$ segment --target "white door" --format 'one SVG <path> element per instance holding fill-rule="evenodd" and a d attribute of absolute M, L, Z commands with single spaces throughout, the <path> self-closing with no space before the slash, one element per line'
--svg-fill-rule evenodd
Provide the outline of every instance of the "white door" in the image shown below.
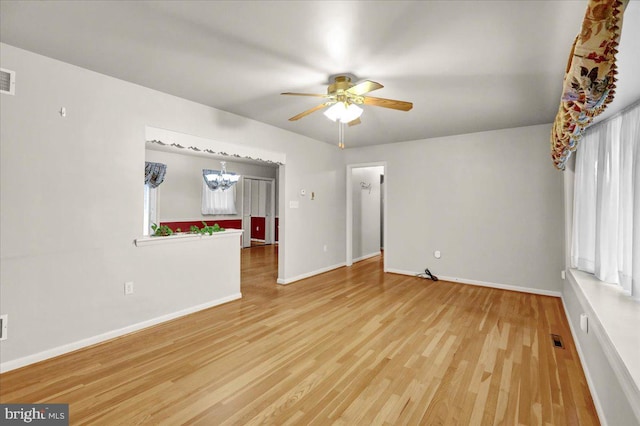
<path fill-rule="evenodd" d="M 242 223 L 244 232 L 243 233 L 243 247 L 251 247 L 251 214 L 252 202 L 251 189 L 252 187 L 250 179 L 243 179 L 243 212 Z"/>
<path fill-rule="evenodd" d="M 260 216 L 260 202 L 259 204 L 260 198 L 260 180 L 250 179 L 251 185 L 251 215 L 256 217 Z"/>
<path fill-rule="evenodd" d="M 272 201 L 271 197 L 272 191 L 272 181 L 265 181 L 265 244 L 273 244 L 273 224 L 271 212 L 272 208 Z"/>

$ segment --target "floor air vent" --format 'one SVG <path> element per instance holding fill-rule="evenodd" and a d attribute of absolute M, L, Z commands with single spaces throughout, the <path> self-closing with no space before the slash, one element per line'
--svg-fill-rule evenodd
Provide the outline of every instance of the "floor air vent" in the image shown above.
<path fill-rule="evenodd" d="M 551 334 L 551 336 L 554 347 L 560 348 L 564 349 L 565 348 L 561 335 Z"/>
<path fill-rule="evenodd" d="M 0 68 L 0 93 L 14 95 L 15 93 L 15 73 L 16 72 Z"/>

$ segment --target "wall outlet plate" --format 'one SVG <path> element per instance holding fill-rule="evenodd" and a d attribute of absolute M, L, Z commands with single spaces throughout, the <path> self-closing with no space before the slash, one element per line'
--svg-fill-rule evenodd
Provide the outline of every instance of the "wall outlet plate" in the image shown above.
<path fill-rule="evenodd" d="M 125 295 L 130 295 L 134 293 L 134 283 L 132 282 L 125 282 L 124 287 L 124 291 Z"/>
<path fill-rule="evenodd" d="M 584 313 L 580 315 L 580 327 L 583 332 L 588 333 L 588 315 L 585 313 Z"/>

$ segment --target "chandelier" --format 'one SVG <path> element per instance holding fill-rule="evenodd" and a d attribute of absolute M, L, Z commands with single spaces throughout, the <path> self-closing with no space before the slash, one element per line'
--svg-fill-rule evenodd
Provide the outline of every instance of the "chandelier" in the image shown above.
<path fill-rule="evenodd" d="M 225 191 L 230 188 L 238 182 L 240 175 L 232 173 L 227 173 L 226 168 L 226 162 L 221 160 L 221 171 L 204 169 L 203 174 L 204 181 L 211 190 L 220 190 Z"/>

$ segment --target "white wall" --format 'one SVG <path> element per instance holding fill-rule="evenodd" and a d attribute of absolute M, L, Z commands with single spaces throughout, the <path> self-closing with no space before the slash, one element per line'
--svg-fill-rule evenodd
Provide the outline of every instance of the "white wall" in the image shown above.
<path fill-rule="evenodd" d="M 146 148 L 146 161 L 159 162 L 167 165 L 167 172 L 164 182 L 158 187 L 159 199 L 159 212 L 161 221 L 219 220 L 242 219 L 243 189 L 242 178 L 235 187 L 236 193 L 236 206 L 238 214 L 234 215 L 213 216 L 201 214 L 202 182 L 202 169 L 209 169 L 220 170 L 220 160 L 212 157 L 154 150 Z M 243 176 L 263 177 L 277 179 L 277 167 L 239 162 L 227 161 L 226 167 L 228 172 Z"/>
<path fill-rule="evenodd" d="M 384 171 L 383 166 L 374 166 L 372 167 L 361 167 L 352 169 L 352 233 L 352 259 L 355 261 L 380 253 L 380 236 L 381 232 L 380 213 L 380 176 Z M 364 189 L 360 186 L 361 181 L 371 185 L 371 189 Z"/>
<path fill-rule="evenodd" d="M 279 264 L 279 278 L 285 280 L 345 262 L 345 219 L 336 220 L 345 210 L 345 171 L 342 152 L 338 148 L 273 127 L 9 46 L 0 44 L 1 67 L 16 71 L 16 96 L 0 95 L 1 226 L 0 241 L 0 313 L 9 314 L 9 339 L 0 343 L 0 359 L 5 363 L 207 302 L 210 295 L 197 294 L 197 288 L 174 281 L 169 274 L 148 274 L 149 267 L 161 268 L 167 263 L 157 260 L 150 249 L 134 247 L 133 240 L 141 235 L 143 216 L 143 167 L 145 159 L 145 126 L 164 128 L 210 139 L 286 153 L 287 164 L 278 171 L 284 185 L 280 203 L 280 248 L 285 260 Z M 123 296 L 123 282 L 135 281 L 136 298 Z M 316 200 L 299 199 L 299 188 L 316 191 Z M 176 269 L 191 265 L 199 259 L 176 260 Z M 292 200 L 300 201 L 299 209 L 283 208 Z M 57 113 L 63 105 L 68 111 L 65 119 Z"/>
<path fill-rule="evenodd" d="M 555 170 L 549 158 L 549 124 L 527 127 L 345 150 L 347 164 L 386 161 L 385 177 L 388 233 L 385 237 L 385 256 L 388 270 L 406 273 L 419 273 L 427 267 L 436 275 L 473 282 L 494 284 L 559 295 L 561 288 L 560 272 L 564 267 L 564 218 L 562 173 Z M 434 250 L 441 250 L 442 259 L 434 259 Z"/>

